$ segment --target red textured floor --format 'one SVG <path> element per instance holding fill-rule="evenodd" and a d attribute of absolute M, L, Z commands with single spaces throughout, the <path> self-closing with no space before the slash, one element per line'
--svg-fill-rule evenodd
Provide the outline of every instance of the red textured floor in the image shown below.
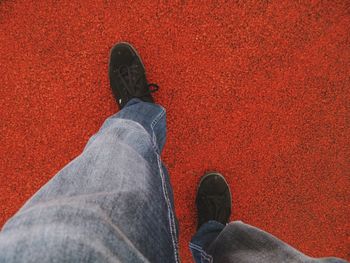
<path fill-rule="evenodd" d="M 197 182 L 205 170 L 218 170 L 228 177 L 234 197 L 234 219 L 239 219 L 267 230 L 314 257 L 333 255 L 350 260 L 350 150 L 349 146 L 350 122 L 350 1 L 202 1 L 115 1 L 68 1 L 1 1 L 0 6 L 0 117 L 0 181 L 0 226 L 22 206 L 22 204 L 62 167 L 80 153 L 89 137 L 96 132 L 105 118 L 118 110 L 110 94 L 107 72 L 108 52 L 114 43 L 121 40 L 129 41 L 137 47 L 145 62 L 150 80 L 158 83 L 162 90 L 156 94 L 156 100 L 168 109 L 168 136 L 164 159 L 169 168 L 175 193 L 176 210 L 181 226 L 180 248 L 183 262 L 192 261 L 187 246 L 195 227 L 194 196 Z"/>

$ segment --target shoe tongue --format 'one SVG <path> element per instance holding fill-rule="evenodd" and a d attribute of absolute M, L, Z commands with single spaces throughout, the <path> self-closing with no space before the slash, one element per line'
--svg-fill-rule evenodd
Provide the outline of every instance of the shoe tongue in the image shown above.
<path fill-rule="evenodd" d="M 147 83 L 143 80 L 145 80 L 145 77 L 141 75 L 143 73 L 140 73 L 137 69 L 137 67 L 133 67 L 122 66 L 119 70 L 120 74 L 124 80 L 125 80 L 128 86 L 128 89 L 133 89 L 129 91 L 136 96 L 138 95 L 142 96 L 147 90 Z"/>
<path fill-rule="evenodd" d="M 226 223 L 225 221 L 227 216 L 226 213 L 225 200 L 223 197 L 217 196 L 207 196 L 205 201 L 203 203 L 202 211 L 207 211 L 204 213 L 205 215 L 204 221 L 214 220 L 220 222 L 224 224 Z"/>

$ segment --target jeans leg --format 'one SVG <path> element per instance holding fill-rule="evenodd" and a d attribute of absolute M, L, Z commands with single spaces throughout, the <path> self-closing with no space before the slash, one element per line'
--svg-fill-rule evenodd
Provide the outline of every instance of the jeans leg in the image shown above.
<path fill-rule="evenodd" d="M 197 263 L 211 262 L 212 258 L 209 254 L 206 253 L 206 250 L 219 235 L 221 233 L 225 226 L 222 224 L 216 221 L 209 221 L 201 226 L 199 230 L 197 232 L 192 238 L 189 246 L 195 261 Z"/>
<path fill-rule="evenodd" d="M 166 119 L 165 110 L 160 106 L 133 99 L 121 111 L 107 119 L 97 134 L 90 139 L 82 154 L 75 159 L 60 171 L 44 186 L 5 224 L 0 235 L 0 262 L 112 262 L 178 262 L 178 233 L 171 187 L 167 172 L 160 158 L 160 154 L 165 142 L 166 130 Z"/>
<path fill-rule="evenodd" d="M 231 222 L 225 226 L 214 221 L 211 221 L 202 226 L 192 240 L 190 246 L 195 258 L 196 263 L 202 262 L 239 263 L 248 263 L 246 262 L 263 263 L 279 262 L 290 263 L 348 263 L 341 259 L 332 257 L 324 258 L 313 258 L 306 255 L 270 234 L 262 230 L 239 221 Z"/>

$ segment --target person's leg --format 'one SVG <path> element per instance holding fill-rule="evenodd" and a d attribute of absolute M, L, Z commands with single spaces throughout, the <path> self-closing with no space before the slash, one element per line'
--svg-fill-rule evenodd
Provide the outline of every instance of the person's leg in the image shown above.
<path fill-rule="evenodd" d="M 163 107 L 149 102 L 143 97 L 139 99 L 132 99 L 131 92 L 136 88 L 128 86 L 129 90 L 127 102 L 122 105 L 122 110 L 106 120 L 99 132 L 90 139 L 82 154 L 66 166 L 43 187 L 21 208 L 19 212 L 6 223 L 0 233 L 0 262 L 165 262 L 178 262 L 178 233 L 172 192 L 167 172 L 160 158 L 161 151 L 164 145 L 166 133 L 166 115 Z M 130 70 L 128 65 L 124 66 L 130 75 L 122 73 L 124 80 L 134 78 L 136 70 Z M 127 45 L 123 44 L 124 51 L 120 53 L 125 56 L 127 51 L 138 59 Z"/>
<path fill-rule="evenodd" d="M 317 259 L 309 257 L 268 233 L 254 227 L 238 221 L 227 224 L 231 210 L 231 199 L 228 186 L 224 178 L 220 175 L 216 173 L 208 173 L 201 181 L 199 185 L 196 201 L 198 212 L 198 230 L 191 241 L 190 246 L 195 262 L 200 263 L 214 262 L 227 263 L 269 263 L 274 262 L 297 263 L 343 263 L 347 261 L 336 258 L 325 258 Z"/>
<path fill-rule="evenodd" d="M 172 194 L 167 173 L 163 167 L 159 156 L 165 140 L 165 112 L 163 107 L 133 99 L 122 111 L 106 120 L 100 131 L 91 138 L 83 153 L 69 164 L 33 196 L 15 216 L 6 223 L 0 235 L 0 262 L 34 261 L 63 261 L 67 260 L 72 262 L 90 260 L 100 262 L 114 260 L 133 262 L 148 260 L 154 262 L 176 262 L 178 257 L 177 250 L 177 231 L 175 220 Z"/>
<path fill-rule="evenodd" d="M 274 236 L 262 230 L 239 221 L 228 223 L 217 237 L 205 248 L 201 258 L 199 262 L 242 263 L 269 263 L 273 262 L 296 263 L 346 263 L 346 261 L 341 259 L 332 257 L 326 258 L 312 258 L 306 255 Z"/>

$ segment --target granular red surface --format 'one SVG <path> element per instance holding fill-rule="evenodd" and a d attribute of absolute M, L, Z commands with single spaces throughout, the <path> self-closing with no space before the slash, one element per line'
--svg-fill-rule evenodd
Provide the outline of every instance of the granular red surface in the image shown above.
<path fill-rule="evenodd" d="M 118 41 L 128 41 L 134 44 L 144 59 L 150 80 L 159 84 L 162 90 L 156 94 L 156 100 L 168 109 L 168 139 L 163 157 L 169 168 L 175 193 L 176 209 L 181 229 L 180 248 L 183 262 L 192 261 L 187 245 L 196 225 L 194 201 L 197 182 L 205 170 L 219 170 L 228 178 L 234 197 L 234 211 L 232 219 L 239 219 L 271 232 L 307 254 L 315 257 L 333 255 L 350 260 L 350 195 L 349 103 L 350 71 L 350 1 L 338 1 L 185 1 L 101 1 L 0 1 L 0 83 L 0 133 L 1 225 L 21 207 L 23 203 L 68 162 L 80 153 L 90 136 L 96 132 L 106 117 L 116 112 L 117 108 L 110 93 L 107 71 L 109 49 Z"/>

